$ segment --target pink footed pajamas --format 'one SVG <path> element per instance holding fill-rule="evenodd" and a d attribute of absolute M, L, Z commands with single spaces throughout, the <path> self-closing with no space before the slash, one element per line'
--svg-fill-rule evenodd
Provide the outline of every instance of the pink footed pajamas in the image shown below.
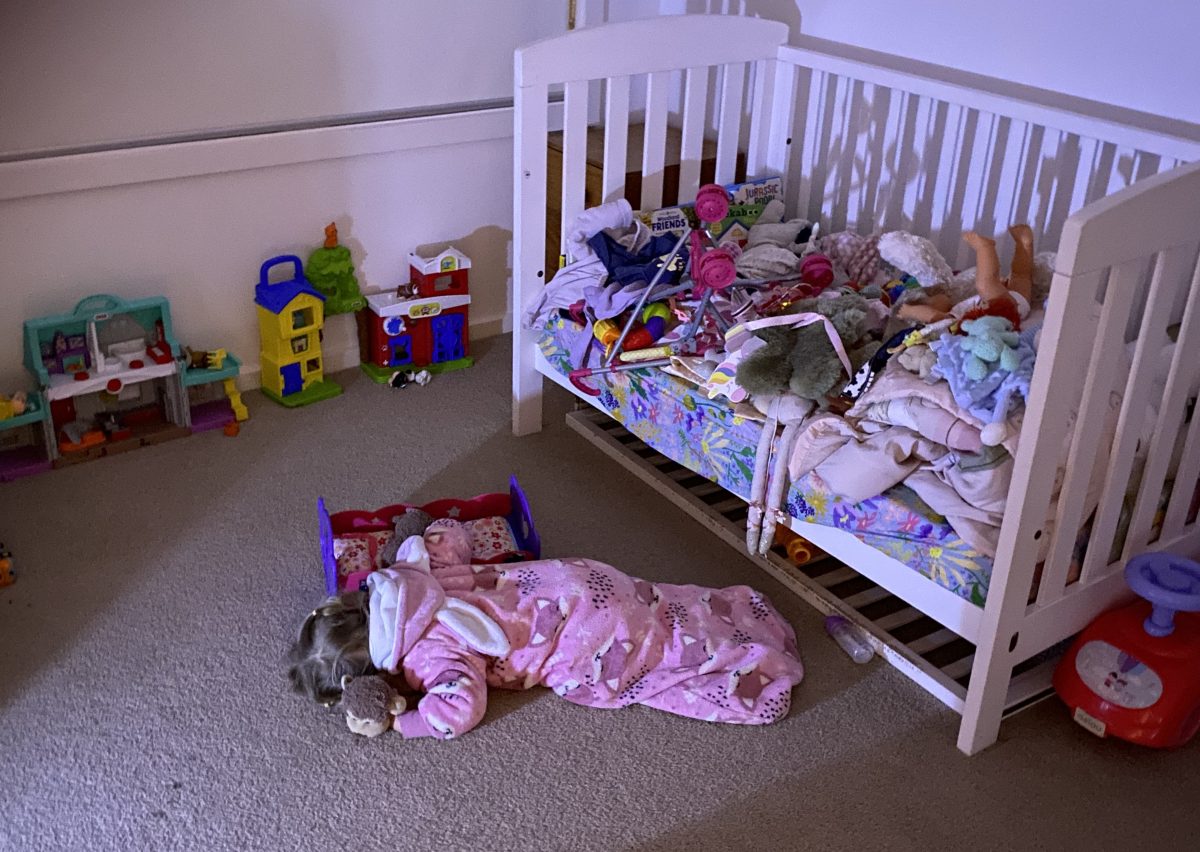
<path fill-rule="evenodd" d="M 787 715 L 791 691 L 804 675 L 793 632 L 763 595 L 744 585 L 717 590 L 688 585 L 655 584 L 627 576 L 611 566 L 584 559 L 546 560 L 497 566 L 441 565 L 430 570 L 428 559 L 408 548 L 411 567 L 398 566 L 370 575 L 370 647 L 373 661 L 380 669 L 403 672 L 411 686 L 426 693 L 414 709 L 398 717 L 394 727 L 405 736 L 453 737 L 472 729 L 485 714 L 487 686 L 515 689 L 544 685 L 576 704 L 604 709 L 642 704 L 695 719 L 740 724 L 769 724 Z"/>

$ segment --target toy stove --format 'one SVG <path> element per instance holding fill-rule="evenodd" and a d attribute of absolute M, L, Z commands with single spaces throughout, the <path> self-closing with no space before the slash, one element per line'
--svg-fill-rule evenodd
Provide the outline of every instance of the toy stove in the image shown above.
<path fill-rule="evenodd" d="M 1146 553 L 1131 559 L 1125 569 L 1126 582 L 1143 600 L 1101 615 L 1082 632 L 1060 663 L 1054 677 L 1054 687 L 1073 712 L 1075 721 L 1098 736 L 1112 736 L 1151 747 L 1171 747 L 1185 744 L 1200 728 L 1200 563 L 1166 553 Z"/>
<path fill-rule="evenodd" d="M 468 323 L 470 298 L 468 282 L 469 258 L 450 247 L 432 259 L 410 254 L 411 284 L 399 290 L 367 296 L 368 306 L 360 314 L 364 368 L 373 377 L 384 381 L 392 371 L 406 368 L 417 369 L 423 368 L 438 372 L 470 366 Z"/>

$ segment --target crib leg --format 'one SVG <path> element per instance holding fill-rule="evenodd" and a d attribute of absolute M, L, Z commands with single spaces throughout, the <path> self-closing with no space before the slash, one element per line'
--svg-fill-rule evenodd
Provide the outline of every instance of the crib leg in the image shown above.
<path fill-rule="evenodd" d="M 522 328 L 518 318 L 513 333 L 512 431 L 515 436 L 529 435 L 542 430 L 542 412 L 543 378 L 535 367 L 535 342 L 532 332 Z"/>
<path fill-rule="evenodd" d="M 993 745 L 997 740 L 1012 673 L 1011 657 L 998 642 L 996 636 L 983 639 L 977 647 L 957 742 L 958 748 L 967 755 L 973 755 Z"/>

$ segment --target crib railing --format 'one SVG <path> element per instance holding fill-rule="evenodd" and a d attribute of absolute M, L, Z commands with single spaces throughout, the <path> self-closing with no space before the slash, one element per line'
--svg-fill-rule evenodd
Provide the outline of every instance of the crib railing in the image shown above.
<path fill-rule="evenodd" d="M 602 175 L 602 199 L 626 196 L 627 164 L 635 162 L 642 189 L 632 200 L 636 208 L 653 209 L 663 203 L 663 179 L 668 164 L 679 164 L 679 201 L 692 199 L 699 184 L 705 145 L 715 146 L 715 181 L 732 182 L 741 155 L 749 177 L 783 176 L 788 211 L 820 222 L 826 230 L 856 229 L 863 232 L 902 228 L 931 236 L 953 266 L 969 266 L 972 258 L 960 235 L 967 230 L 1001 234 L 1014 222 L 1030 222 L 1040 250 L 1055 250 L 1066 217 L 1090 202 L 1195 157 L 1200 141 L 1185 136 L 1186 126 L 1158 118 L 960 72 L 920 65 L 918 74 L 888 56 L 804 37 L 785 47 L 786 27 L 773 21 L 716 16 L 683 16 L 611 25 L 532 45 L 517 53 L 516 74 L 523 101 L 521 147 L 545 146 L 548 131 L 563 131 L 559 245 L 549 255 L 565 254 L 567 227 L 584 206 L 590 135 L 602 129 Z M 629 150 L 630 123 L 644 123 L 640 151 Z M 611 54 L 613 32 L 630 46 L 617 62 Z"/>
<path fill-rule="evenodd" d="M 1065 218 L 1088 203 L 1196 156 L 1197 141 L 1177 138 L 1178 126 L 1162 119 L 986 78 L 917 64 L 924 73 L 901 70 L 899 62 L 884 55 L 806 38 L 779 51 L 776 121 L 783 123 L 771 138 L 791 145 L 770 155 L 789 177 L 789 207 L 833 230 L 907 229 L 931 236 L 953 267 L 972 265 L 970 254 L 960 238 L 966 229 L 995 234 L 1018 222 L 1029 222 L 1038 238 L 1038 249 L 1055 250 Z M 1098 116 L 1099 111 L 1118 115 L 1124 123 Z"/>
<path fill-rule="evenodd" d="M 1200 262 L 1200 166 L 1200 162 L 1152 177 L 1085 208 L 1066 222 L 1025 416 L 1037 429 L 1023 429 L 998 547 L 995 570 L 984 613 L 960 746 L 969 752 L 990 740 L 1012 665 L 1083 628 L 1100 611 L 1129 596 L 1120 570 L 1128 557 L 1152 548 L 1194 554 L 1200 550 L 1200 525 L 1196 521 L 1196 497 L 1200 485 L 1200 418 L 1193 414 L 1200 377 Z M 1035 602 L 1027 605 L 1029 586 L 1046 536 L 1050 541 Z M 1075 561 L 1084 526 L 1082 559 Z M 1070 575 L 1074 563 L 1080 567 L 1078 580 Z M 1115 427 L 1108 431 L 1115 403 Z"/>

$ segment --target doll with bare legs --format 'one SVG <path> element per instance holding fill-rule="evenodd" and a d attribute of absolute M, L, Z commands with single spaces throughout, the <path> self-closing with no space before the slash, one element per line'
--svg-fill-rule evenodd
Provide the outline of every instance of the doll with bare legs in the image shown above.
<path fill-rule="evenodd" d="M 1034 265 L 1032 229 L 1024 223 L 1008 228 L 1016 243 L 1009 278 L 1001 278 L 995 240 L 983 236 L 975 232 L 967 232 L 962 238 L 976 253 L 976 296 L 955 304 L 946 293 L 935 293 L 920 303 L 902 305 L 897 314 L 902 319 L 927 324 L 953 318 L 961 320 L 972 319 L 987 315 L 995 315 L 1009 319 L 1015 329 L 1019 329 L 1021 320 L 1029 314 L 1032 295 Z"/>

